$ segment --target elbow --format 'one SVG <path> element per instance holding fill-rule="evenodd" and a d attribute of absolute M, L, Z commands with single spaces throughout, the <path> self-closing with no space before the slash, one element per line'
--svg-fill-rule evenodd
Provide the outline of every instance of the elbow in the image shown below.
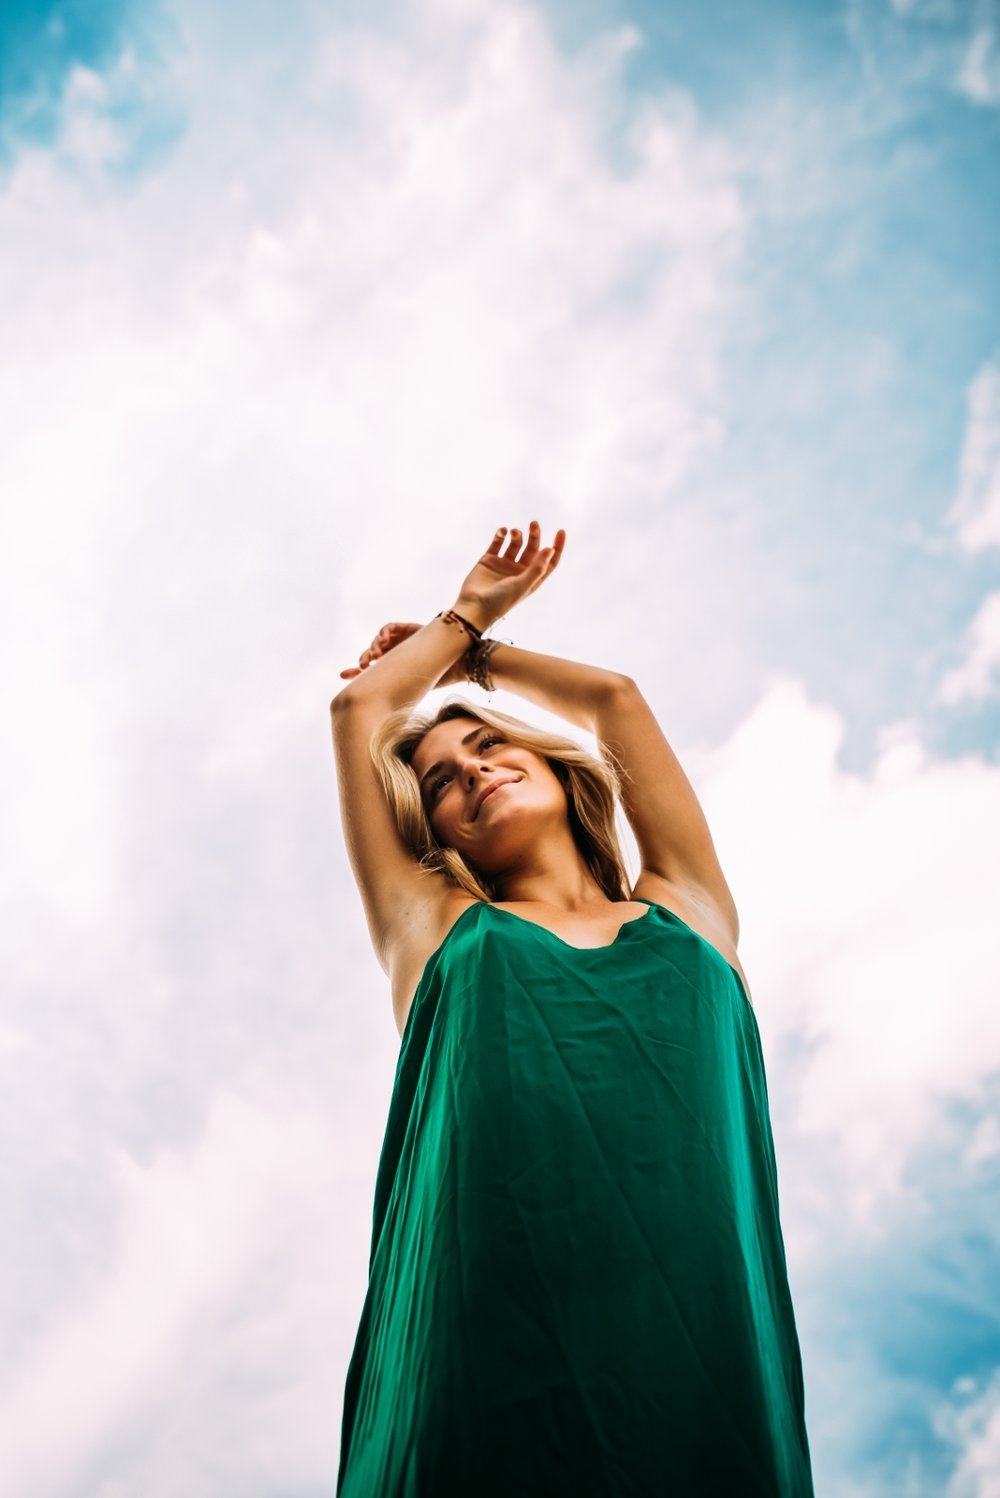
<path fill-rule="evenodd" d="M 330 703 L 331 716 L 345 709 L 358 699 L 353 690 L 353 683 L 348 683 L 335 694 Z"/>

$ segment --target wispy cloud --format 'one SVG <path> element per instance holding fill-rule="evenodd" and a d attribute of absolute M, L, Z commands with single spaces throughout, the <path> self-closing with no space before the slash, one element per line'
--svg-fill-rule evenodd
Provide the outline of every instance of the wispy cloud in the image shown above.
<path fill-rule="evenodd" d="M 982 367 L 970 384 L 967 394 L 967 422 L 962 445 L 958 492 L 946 519 L 956 529 L 959 542 L 966 551 L 977 552 L 1000 544 L 1000 370 L 995 362 L 989 362 Z"/>
<path fill-rule="evenodd" d="M 253 1375 L 255 1416 L 224 1463 L 229 1481 L 256 1492 L 268 1469 L 267 1447 L 277 1431 L 288 1433 L 284 1408 L 291 1392 L 304 1411 L 317 1407 L 320 1386 L 334 1402 L 339 1394 L 310 1331 L 310 1318 L 325 1313 L 323 1284 L 333 1296 L 337 1253 L 333 1219 L 316 1222 L 312 1194 L 321 1186 L 332 1202 L 339 1182 L 331 1171 L 328 1120 L 307 1116 L 288 1099 L 281 1112 L 228 1091 L 213 1098 L 204 1135 L 190 1151 L 164 1150 L 145 1166 L 117 1148 L 111 1163 L 119 1213 L 110 1258 L 77 1299 L 42 1332 L 9 1383 L 0 1415 L 0 1460 L 7 1492 L 39 1497 L 86 1490 L 86 1477 L 110 1446 L 121 1448 L 123 1430 L 140 1431 L 148 1450 L 134 1470 L 134 1488 L 126 1473 L 134 1461 L 125 1442 L 124 1489 L 156 1496 L 170 1491 L 203 1492 L 211 1460 L 203 1448 L 194 1460 L 171 1444 L 164 1418 L 176 1437 L 185 1425 L 199 1425 L 198 1399 L 209 1397 L 225 1427 L 233 1395 L 226 1387 L 240 1366 Z M 313 1470 L 335 1458 L 336 1417 L 327 1414 L 297 1433 Z M 296 1349 L 283 1323 L 294 1318 L 295 1279 L 306 1272 L 313 1288 L 299 1325 Z M 58 1442 L 50 1440 L 52 1407 L 63 1408 Z M 321 1241 L 327 1256 L 321 1264 L 307 1244 Z M 296 1473 L 285 1469 L 282 1479 L 287 1486 Z"/>
<path fill-rule="evenodd" d="M 948 705 L 954 705 L 969 699 L 981 700 L 991 695 L 998 686 L 997 677 L 1000 666 L 1000 592 L 994 591 L 985 598 L 968 629 L 965 659 L 944 676 L 939 691 L 939 700 Z"/>
<path fill-rule="evenodd" d="M 959 1461 L 948 1483 L 947 1498 L 990 1498 L 996 1489 L 997 1475 L 1000 1471 L 1000 1373 L 996 1373 L 986 1389 L 979 1389 L 972 1380 L 960 1381 L 953 1399 L 942 1404 L 935 1414 L 935 1425 L 941 1433 L 960 1453 Z"/>
<path fill-rule="evenodd" d="M 987 106 L 1000 106 L 1000 48 L 995 30 L 990 26 L 985 26 L 975 32 L 970 41 L 956 81 L 959 91 L 976 104 Z"/>

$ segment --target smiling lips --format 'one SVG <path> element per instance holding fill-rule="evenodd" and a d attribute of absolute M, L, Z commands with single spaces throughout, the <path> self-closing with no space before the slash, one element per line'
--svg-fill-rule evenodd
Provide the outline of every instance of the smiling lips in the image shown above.
<path fill-rule="evenodd" d="M 486 798 L 504 785 L 514 783 L 516 783 L 511 777 L 506 779 L 492 783 L 482 794 L 477 805 L 475 815 L 478 815 Z"/>

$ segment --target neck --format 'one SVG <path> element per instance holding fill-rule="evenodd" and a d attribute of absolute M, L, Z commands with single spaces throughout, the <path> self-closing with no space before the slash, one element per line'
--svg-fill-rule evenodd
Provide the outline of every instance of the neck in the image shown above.
<path fill-rule="evenodd" d="M 529 863 L 522 867 L 505 871 L 494 876 L 498 901 L 537 904 L 568 912 L 575 912 L 612 903 L 582 860 L 574 844 L 572 860 L 560 859 L 547 863 L 537 850 L 532 850 Z"/>

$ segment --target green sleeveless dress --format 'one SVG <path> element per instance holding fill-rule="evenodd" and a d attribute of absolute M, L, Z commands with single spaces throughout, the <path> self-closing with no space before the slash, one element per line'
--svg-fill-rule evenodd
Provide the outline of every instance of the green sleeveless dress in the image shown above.
<path fill-rule="evenodd" d="M 530 920 L 483 902 L 466 908 L 425 966 L 403 1034 L 375 1186 L 369 1282 L 346 1379 L 337 1498 L 813 1498 L 800 1352 L 787 1275 L 764 1066 L 756 1017 L 737 973 L 713 946 L 662 905 L 624 924 L 612 945 L 581 951 Z"/>

